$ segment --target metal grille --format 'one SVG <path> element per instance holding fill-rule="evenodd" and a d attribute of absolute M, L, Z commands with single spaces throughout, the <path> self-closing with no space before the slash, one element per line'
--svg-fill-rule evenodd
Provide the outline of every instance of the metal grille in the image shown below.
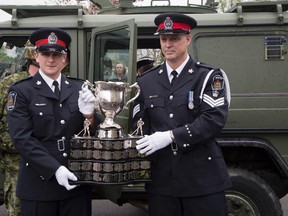
<path fill-rule="evenodd" d="M 285 50 L 284 49 L 284 44 L 286 41 L 285 37 L 283 36 L 266 36 L 264 42 L 265 40 L 265 60 L 284 60 L 284 54 L 286 54 Z"/>

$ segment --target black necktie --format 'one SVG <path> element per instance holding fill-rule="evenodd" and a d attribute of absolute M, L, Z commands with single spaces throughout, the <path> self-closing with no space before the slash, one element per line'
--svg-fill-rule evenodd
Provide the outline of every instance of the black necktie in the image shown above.
<path fill-rule="evenodd" d="M 174 70 L 170 73 L 174 76 L 173 77 L 171 83 L 171 85 L 172 87 L 175 82 L 177 78 L 178 73 L 176 73 L 178 72 Z"/>
<path fill-rule="evenodd" d="M 53 83 L 53 84 L 55 87 L 55 88 L 54 92 L 58 100 L 60 99 L 60 92 L 59 87 L 59 83 L 55 80 Z"/>

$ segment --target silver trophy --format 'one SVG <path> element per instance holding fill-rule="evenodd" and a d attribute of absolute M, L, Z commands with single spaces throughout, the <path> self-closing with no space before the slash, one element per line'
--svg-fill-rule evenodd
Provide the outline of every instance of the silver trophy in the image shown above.
<path fill-rule="evenodd" d="M 113 184 L 113 185 L 145 182 L 150 181 L 151 172 L 150 171 L 150 162 L 144 155 L 140 154 L 136 148 L 136 141 L 143 137 L 143 132 L 142 127 L 144 123 L 141 118 L 137 123 L 137 127 L 135 131 L 128 135 L 124 135 L 120 125 L 114 121 L 116 115 L 120 113 L 123 109 L 127 109 L 129 104 L 135 100 L 140 95 L 140 87 L 135 83 L 131 85 L 121 82 L 115 82 L 95 81 L 94 85 L 87 81 L 83 84 L 82 89 L 88 86 L 97 99 L 94 106 L 97 111 L 102 113 L 105 117 L 104 121 L 99 125 L 96 132 L 96 136 L 90 136 L 90 122 L 88 118 L 84 122 L 84 129 L 72 138 L 70 142 L 70 151 L 68 163 L 69 169 L 78 177 L 77 181 L 70 182 L 70 184 Z M 135 96 L 126 102 L 127 94 L 135 87 Z"/>
<path fill-rule="evenodd" d="M 104 121 L 99 125 L 98 134 L 98 138 L 110 138 L 114 139 L 117 138 L 121 138 L 124 136 L 120 125 L 115 122 L 114 120 L 117 114 L 118 114 L 124 109 L 128 109 L 128 105 L 132 102 L 139 96 L 140 92 L 140 88 L 137 83 L 132 84 L 134 85 L 129 85 L 129 83 L 119 82 L 115 82 L 95 81 L 94 86 L 87 80 L 82 86 L 88 85 L 96 97 L 98 102 L 95 106 L 96 109 L 100 111 L 105 117 Z M 129 100 L 125 104 L 125 100 L 128 94 L 134 87 L 136 89 L 135 96 Z"/>

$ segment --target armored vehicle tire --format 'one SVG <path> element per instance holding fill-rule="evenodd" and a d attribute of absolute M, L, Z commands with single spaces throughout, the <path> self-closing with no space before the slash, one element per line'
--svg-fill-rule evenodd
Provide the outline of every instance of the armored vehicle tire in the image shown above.
<path fill-rule="evenodd" d="M 283 213 L 279 199 L 269 185 L 262 179 L 253 173 L 243 169 L 239 168 L 228 168 L 229 175 L 231 179 L 233 187 L 226 191 L 226 199 L 229 216 L 247 216 L 245 215 L 254 216 L 282 216 Z"/>

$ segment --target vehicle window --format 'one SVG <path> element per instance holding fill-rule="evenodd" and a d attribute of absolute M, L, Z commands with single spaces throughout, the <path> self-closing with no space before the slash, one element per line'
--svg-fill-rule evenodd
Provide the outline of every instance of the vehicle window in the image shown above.
<path fill-rule="evenodd" d="M 24 52 L 24 46 L 28 38 L 23 36 L 24 37 L 14 37 L 2 36 L 4 37 L 0 37 L 0 74 L 1 78 L 2 78 L 14 72 L 16 72 L 21 69 L 22 61 L 22 56 Z"/>
<path fill-rule="evenodd" d="M 95 49 L 99 53 L 95 56 L 100 56 L 100 61 L 98 65 L 95 65 L 96 70 L 98 69 L 100 77 L 100 80 L 109 81 L 120 81 L 127 82 L 128 69 L 129 57 L 129 46 L 130 32 L 128 28 L 125 28 L 97 35 L 95 42 Z M 94 61 L 97 62 L 97 60 Z"/>

